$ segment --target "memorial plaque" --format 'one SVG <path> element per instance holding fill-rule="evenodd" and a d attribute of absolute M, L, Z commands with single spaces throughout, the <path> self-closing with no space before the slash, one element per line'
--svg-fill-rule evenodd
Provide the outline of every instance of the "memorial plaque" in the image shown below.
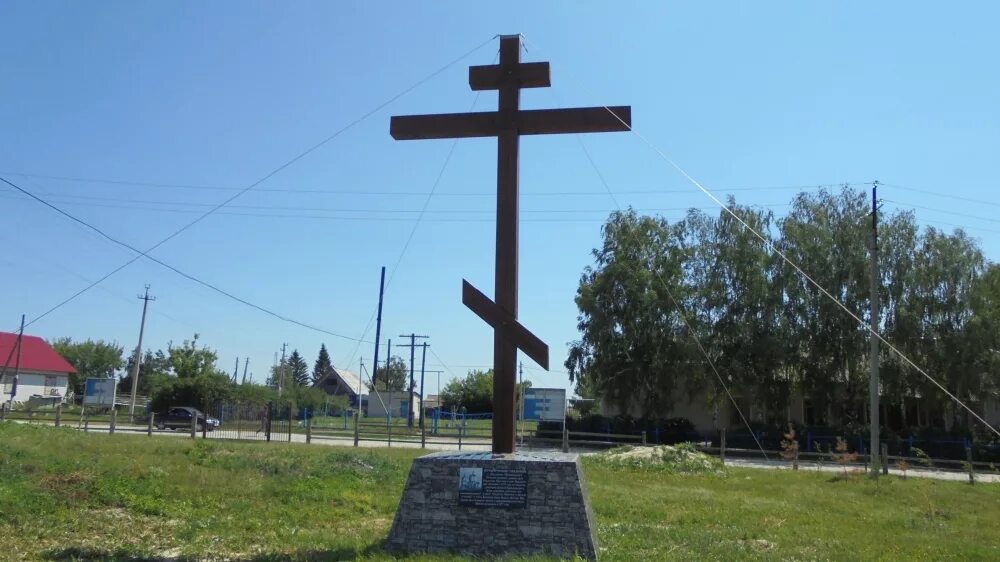
<path fill-rule="evenodd" d="M 459 505 L 470 507 L 520 508 L 526 507 L 527 489 L 527 472 L 523 470 L 474 467 L 460 467 L 459 472 Z"/>

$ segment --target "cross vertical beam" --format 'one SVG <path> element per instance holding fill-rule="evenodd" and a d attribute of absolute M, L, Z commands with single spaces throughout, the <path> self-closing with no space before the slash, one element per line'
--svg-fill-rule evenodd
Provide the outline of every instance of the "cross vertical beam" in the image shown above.
<path fill-rule="evenodd" d="M 516 127 L 520 98 L 520 84 L 513 80 L 506 80 L 500 85 L 498 109 L 502 131 L 498 136 L 497 213 L 496 232 L 495 285 L 495 303 L 513 318 L 517 318 L 518 311 L 519 189 L 519 137 Z M 514 411 L 516 394 L 516 366 L 517 350 L 504 330 L 494 330 L 494 418 L 492 426 L 493 453 L 509 453 L 515 450 L 515 420 L 506 413 Z M 513 74 L 520 62 L 520 36 L 506 36 L 501 38 L 499 64 L 503 74 Z"/>

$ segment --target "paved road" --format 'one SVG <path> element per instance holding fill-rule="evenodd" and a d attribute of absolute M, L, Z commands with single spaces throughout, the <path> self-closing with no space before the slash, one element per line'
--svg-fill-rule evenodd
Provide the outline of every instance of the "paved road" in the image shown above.
<path fill-rule="evenodd" d="M 930 478 L 944 480 L 968 482 L 968 472 L 948 470 L 937 470 L 925 468 L 912 468 L 907 470 L 906 477 Z M 791 470 L 791 465 L 787 461 L 727 458 L 726 464 L 732 466 L 778 470 Z M 843 472 L 843 467 L 829 463 L 821 463 L 800 461 L 800 470 L 834 473 Z M 975 476 L 976 482 L 995 483 L 1000 483 L 1000 474 L 994 473 L 985 473 L 977 472 Z M 902 476 L 904 472 L 891 467 L 888 472 L 892 475 Z M 864 469 L 863 465 L 850 466 L 848 470 Z"/>
<path fill-rule="evenodd" d="M 471 443 L 464 440 L 459 450 L 459 443 L 456 438 L 433 436 L 428 435 L 426 449 L 440 451 L 460 450 L 464 451 L 490 451 L 490 444 L 482 444 L 481 440 Z M 388 447 L 421 448 L 421 441 L 402 441 L 394 439 L 390 445 L 384 440 L 363 440 L 359 440 L 359 446 L 375 448 Z M 339 446 L 354 446 L 353 437 L 345 436 L 313 435 L 312 444 Z M 146 435 L 147 427 L 143 425 L 117 424 L 115 435 Z M 180 438 L 190 438 L 190 432 L 183 430 L 158 430 L 154 428 L 153 437 L 162 436 Z M 234 440 L 238 437 L 231 431 L 216 431 L 205 434 L 208 439 L 229 439 Z M 99 423 L 90 423 L 87 430 L 92 433 L 109 433 L 109 424 Z M 247 431 L 240 436 L 244 439 L 254 441 L 265 441 L 263 434 Z M 272 436 L 272 443 L 290 442 L 288 433 L 274 432 Z M 290 437 L 292 443 L 306 443 L 306 434 L 293 432 Z M 83 430 L 82 426 L 75 424 L 63 424 L 67 427 Z M 198 431 L 196 439 L 202 439 L 202 434 Z M 22 420 L 15 420 L 21 423 L 30 423 Z"/>

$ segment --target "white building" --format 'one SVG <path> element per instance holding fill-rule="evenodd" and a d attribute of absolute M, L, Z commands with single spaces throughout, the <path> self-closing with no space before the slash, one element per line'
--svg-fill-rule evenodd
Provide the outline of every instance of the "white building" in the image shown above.
<path fill-rule="evenodd" d="M 3 374 L 0 378 L 0 400 L 21 403 L 31 401 L 50 404 L 64 402 L 67 396 L 69 384 L 69 374 L 76 373 L 75 369 L 47 343 L 40 337 L 24 335 L 18 347 L 18 335 L 13 333 L 0 332 L 0 370 Z"/>

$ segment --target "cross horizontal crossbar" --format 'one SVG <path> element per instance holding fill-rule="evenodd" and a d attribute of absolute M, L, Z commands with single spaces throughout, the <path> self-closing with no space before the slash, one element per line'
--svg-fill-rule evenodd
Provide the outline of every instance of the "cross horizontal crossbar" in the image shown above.
<path fill-rule="evenodd" d="M 520 63 L 514 66 L 493 65 L 481 66 L 470 66 L 469 71 L 469 83 L 472 91 L 489 90 L 495 90 L 506 85 L 514 85 L 521 88 L 550 87 L 550 68 L 548 62 L 536 62 L 534 63 Z"/>
<path fill-rule="evenodd" d="M 403 116 L 391 117 L 390 133 L 395 140 L 403 140 L 484 137 L 497 136 L 501 133 L 513 129 L 522 135 L 612 132 L 629 131 L 631 126 L 631 106 L 602 107 L 535 110 L 522 110 L 510 116 L 497 112 L 484 112 Z"/>
<path fill-rule="evenodd" d="M 462 295 L 462 300 L 465 305 L 496 330 L 503 330 L 505 334 L 515 346 L 521 350 L 545 370 L 549 370 L 549 350 L 547 345 L 529 331 L 508 313 L 463 278 Z"/>

